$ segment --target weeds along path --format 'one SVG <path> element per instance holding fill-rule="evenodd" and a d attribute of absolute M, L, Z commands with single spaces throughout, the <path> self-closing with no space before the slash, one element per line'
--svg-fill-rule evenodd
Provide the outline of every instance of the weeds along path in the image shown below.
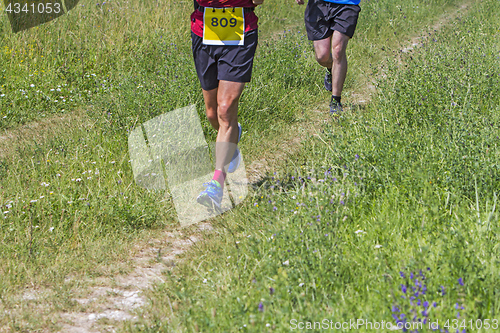
<path fill-rule="evenodd" d="M 152 233 L 141 242 L 137 243 L 131 252 L 128 260 L 134 268 L 132 272 L 127 274 L 118 274 L 114 277 L 88 277 L 87 281 L 81 281 L 82 288 L 71 291 L 71 301 L 78 306 L 74 312 L 59 311 L 47 314 L 53 323 L 63 332 L 113 332 L 120 328 L 123 323 L 136 317 L 135 310 L 145 304 L 146 299 L 142 292 L 156 282 L 162 282 L 162 275 L 165 270 L 173 269 L 179 262 L 179 255 L 183 254 L 191 247 L 212 233 L 218 233 L 217 229 L 209 221 L 176 231 L 165 231 Z M 279 139 L 267 142 L 260 155 L 247 168 L 249 179 L 252 184 L 258 184 L 265 176 L 268 171 L 281 164 L 300 148 L 302 139 L 310 135 L 314 135 L 324 122 L 328 122 L 330 118 L 326 111 L 327 107 L 324 103 L 308 114 L 304 113 Z M 55 136 L 72 126 L 81 126 L 91 129 L 93 125 L 82 117 L 61 117 L 24 126 L 16 130 L 7 131 L 0 136 L 0 147 L 7 147 L 0 151 L 0 155 L 13 153 L 7 148 L 12 147 L 11 142 L 19 142 L 19 138 L 37 136 L 41 139 L 50 136 Z M 352 89 L 349 98 L 354 105 L 361 105 L 370 102 L 372 96 L 376 93 L 375 82 L 378 77 L 367 77 L 363 85 Z M 436 31 L 458 15 L 462 14 L 473 2 L 467 1 L 458 9 L 441 17 L 431 28 Z M 50 290 L 28 289 L 19 295 L 19 300 L 38 300 L 43 308 L 43 298 L 52 293 Z M 420 33 L 411 38 L 409 45 L 401 45 L 399 52 L 409 52 L 427 38 Z M 382 57 L 390 57 L 395 54 L 384 53 Z M 176 304 L 169 304 L 173 313 Z M 9 315 L 16 316 L 15 310 L 11 310 Z M 68 281 L 78 277 L 68 277 Z M 322 78 L 317 78 L 320 84 Z"/>
<path fill-rule="evenodd" d="M 381 79 L 385 79 L 386 75 L 387 65 L 388 60 L 396 59 L 400 66 L 404 65 L 402 55 L 410 52 L 427 41 L 434 31 L 436 32 L 449 22 L 461 15 L 465 14 L 474 3 L 472 0 L 466 0 L 453 10 L 443 14 L 431 25 L 413 35 L 407 40 L 400 40 L 399 46 L 391 50 L 381 47 L 381 54 L 383 54 L 380 64 L 378 64 L 375 72 L 370 75 L 363 76 L 360 80 L 363 83 L 358 87 L 354 87 L 350 93 L 350 102 L 355 105 L 363 105 L 369 103 L 376 94 L 376 82 Z"/>

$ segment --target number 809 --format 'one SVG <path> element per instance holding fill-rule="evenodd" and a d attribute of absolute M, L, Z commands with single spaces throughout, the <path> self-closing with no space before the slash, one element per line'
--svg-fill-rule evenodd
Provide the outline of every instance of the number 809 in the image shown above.
<path fill-rule="evenodd" d="M 237 23 L 237 22 L 236 18 L 232 18 L 228 20 L 229 19 L 223 18 L 219 19 L 213 16 L 211 24 L 214 27 L 220 26 L 224 28 L 228 26 L 228 23 L 230 27 L 235 27 Z"/>

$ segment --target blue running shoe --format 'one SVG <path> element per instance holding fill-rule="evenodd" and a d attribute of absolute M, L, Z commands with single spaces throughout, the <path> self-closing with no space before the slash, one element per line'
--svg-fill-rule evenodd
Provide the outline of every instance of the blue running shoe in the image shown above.
<path fill-rule="evenodd" d="M 332 100 L 330 104 L 330 115 L 341 115 L 339 114 L 344 111 L 343 110 L 342 104 L 339 103 L 332 99 Z"/>
<path fill-rule="evenodd" d="M 241 155 L 237 146 L 234 154 L 229 164 L 227 172 L 230 173 L 234 173 L 238 168 L 241 162 Z M 242 132 L 242 128 L 239 122 L 238 124 L 238 128 L 239 132 L 238 141 L 239 143 L 241 136 Z"/>
<path fill-rule="evenodd" d="M 197 198 L 197 202 L 202 205 L 208 208 L 213 209 L 219 212 L 221 211 L 221 203 L 223 195 L 223 190 L 220 184 L 216 180 L 212 180 L 209 182 L 202 185 L 206 187 L 205 190 L 201 192 Z"/>

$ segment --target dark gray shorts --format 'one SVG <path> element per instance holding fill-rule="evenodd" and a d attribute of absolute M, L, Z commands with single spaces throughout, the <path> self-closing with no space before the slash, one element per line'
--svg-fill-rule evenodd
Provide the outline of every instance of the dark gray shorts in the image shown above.
<path fill-rule="evenodd" d="M 351 38 L 354 34 L 356 27 L 359 14 L 361 8 L 357 5 L 347 5 L 331 3 L 321 0 L 309 0 L 305 12 L 305 24 L 308 37 L 309 40 L 321 40 L 330 37 L 333 33 L 333 31 L 338 31 L 346 35 Z"/>
<path fill-rule="evenodd" d="M 217 88 L 220 80 L 235 82 L 250 82 L 252 73 L 253 61 L 258 41 L 258 30 L 256 29 L 245 33 L 244 45 L 240 46 L 203 45 L 203 38 L 191 33 L 192 41 L 192 49 L 194 61 L 197 73 L 202 89 L 207 90 L 211 90 Z"/>

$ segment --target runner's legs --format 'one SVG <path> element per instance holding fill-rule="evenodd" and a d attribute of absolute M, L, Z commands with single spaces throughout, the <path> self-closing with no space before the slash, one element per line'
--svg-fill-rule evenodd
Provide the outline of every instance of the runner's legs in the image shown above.
<path fill-rule="evenodd" d="M 334 30 L 333 35 L 321 40 L 317 40 L 313 41 L 316 59 L 320 65 L 328 68 L 332 68 L 332 95 L 337 96 L 341 96 L 342 91 L 346 76 L 348 66 L 346 52 L 348 42 L 350 38 L 346 35 Z"/>
<path fill-rule="evenodd" d="M 216 143 L 216 164 L 215 169 L 226 172 L 227 166 L 234 154 L 238 140 L 238 107 L 239 99 L 246 83 L 244 83 L 220 80 L 218 88 L 207 91 L 203 90 L 205 101 L 207 116 L 212 126 L 218 131 Z"/>

